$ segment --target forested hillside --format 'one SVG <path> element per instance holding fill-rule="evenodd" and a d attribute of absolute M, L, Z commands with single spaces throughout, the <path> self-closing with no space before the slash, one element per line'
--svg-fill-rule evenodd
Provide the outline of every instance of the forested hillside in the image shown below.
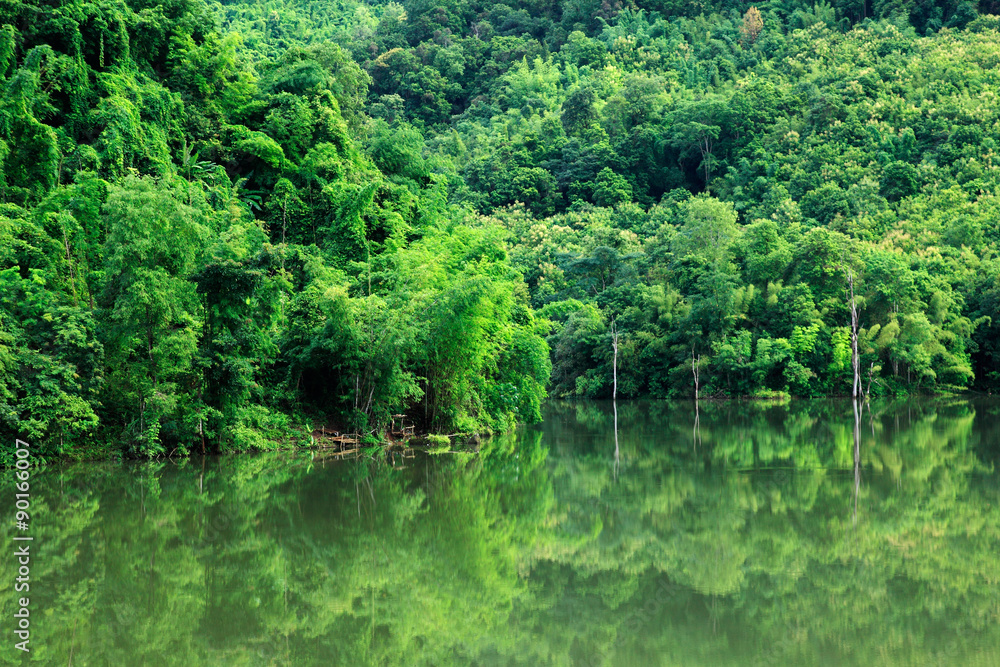
<path fill-rule="evenodd" d="M 264 448 L 320 422 L 376 435 L 397 412 L 428 429 L 449 432 L 493 431 L 536 418 L 543 395 L 611 397 L 614 341 L 618 342 L 618 397 L 675 397 L 708 396 L 844 394 L 852 390 L 849 281 L 857 302 L 863 387 L 874 395 L 1000 386 L 1000 159 L 1000 25 L 991 2 L 694 3 L 573 0 L 494 4 L 486 2 L 232 2 L 120 0 L 6 1 L 0 8 L 0 406 L 4 442 L 27 438 L 48 455 L 115 451 L 143 455 Z"/>

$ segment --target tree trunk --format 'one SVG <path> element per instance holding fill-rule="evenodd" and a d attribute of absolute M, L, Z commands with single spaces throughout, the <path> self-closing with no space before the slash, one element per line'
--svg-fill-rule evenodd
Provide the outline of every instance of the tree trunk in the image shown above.
<path fill-rule="evenodd" d="M 854 290 L 854 284 L 852 271 L 848 271 L 848 281 L 850 296 L 851 318 L 851 331 L 852 363 L 853 379 L 852 398 L 857 399 L 860 387 L 860 362 L 858 350 L 858 315 Z"/>
<path fill-rule="evenodd" d="M 699 399 L 700 371 L 700 362 L 701 354 L 695 356 L 694 348 L 692 348 L 692 368 L 695 390 L 695 397 L 696 403 Z"/>
<path fill-rule="evenodd" d="M 616 400 L 617 396 L 617 363 L 619 344 L 619 334 L 616 325 L 613 321 L 612 326 L 613 363 L 613 400 Z"/>

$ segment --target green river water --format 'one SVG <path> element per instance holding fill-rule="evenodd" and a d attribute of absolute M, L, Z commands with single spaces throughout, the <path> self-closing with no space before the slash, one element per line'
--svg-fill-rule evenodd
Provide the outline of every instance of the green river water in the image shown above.
<path fill-rule="evenodd" d="M 925 398 L 906 402 L 874 402 L 856 416 L 851 401 L 731 402 L 695 405 L 688 402 L 550 403 L 543 423 L 484 443 L 480 452 L 337 461 L 327 452 L 300 452 L 137 463 L 76 464 L 33 471 L 31 481 L 31 653 L 15 650 L 15 543 L 13 470 L 1 471 L 0 494 L 11 510 L 0 531 L 8 556 L 0 556 L 1 662 L 75 666 L 206 665 L 1000 665 L 1000 401 Z"/>

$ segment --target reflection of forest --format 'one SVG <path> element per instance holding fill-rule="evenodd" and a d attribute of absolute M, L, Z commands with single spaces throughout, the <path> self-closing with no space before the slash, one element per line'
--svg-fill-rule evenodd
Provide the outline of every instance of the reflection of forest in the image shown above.
<path fill-rule="evenodd" d="M 489 444 L 477 458 L 434 457 L 397 470 L 375 463 L 337 464 L 303 455 L 231 458 L 166 464 L 78 466 L 35 473 L 33 529 L 40 554 L 32 574 L 33 660 L 49 664 L 190 665 L 516 664 L 644 665 L 649 664 L 1000 664 L 1000 489 L 994 468 L 999 405 L 944 400 L 878 405 L 862 414 L 860 497 L 854 497 L 852 408 L 848 402 L 768 404 L 702 404 L 698 437 L 694 438 L 692 404 L 628 403 L 618 405 L 620 462 L 616 478 L 611 404 L 553 404 L 544 425 Z M 12 613 L 12 576 L 1 579 L 5 617 Z M 0 655 L 13 660 L 9 641 Z"/>

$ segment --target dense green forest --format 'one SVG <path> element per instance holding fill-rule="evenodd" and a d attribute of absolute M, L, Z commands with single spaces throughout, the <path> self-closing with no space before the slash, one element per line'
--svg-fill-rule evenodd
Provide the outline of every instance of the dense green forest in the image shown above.
<path fill-rule="evenodd" d="M 994 165 L 1000 131 L 1000 21 L 995 3 L 900 0 L 827 4 L 580 0 L 497 3 L 457 0 L 374 3 L 291 0 L 215 3 L 198 0 L 5 0 L 0 6 L 0 415 L 5 449 L 19 435 L 48 456 L 116 451 L 139 455 L 268 448 L 320 423 L 377 435 L 397 412 L 439 433 L 497 431 L 537 418 L 544 395 L 610 397 L 616 354 L 619 397 L 674 397 L 709 396 L 845 394 L 851 391 L 851 284 L 858 310 L 858 347 L 865 391 L 875 395 L 996 388 L 1000 383 L 1000 164 Z"/>

